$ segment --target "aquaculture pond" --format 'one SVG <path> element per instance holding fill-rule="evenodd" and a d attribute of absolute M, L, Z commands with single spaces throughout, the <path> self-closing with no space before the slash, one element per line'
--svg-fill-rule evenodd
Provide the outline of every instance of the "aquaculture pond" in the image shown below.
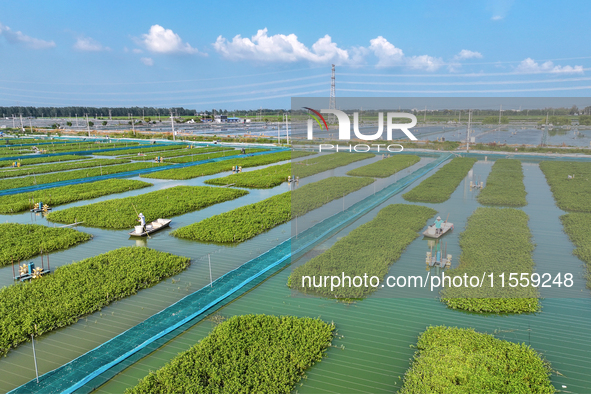
<path fill-rule="evenodd" d="M 210 278 L 208 254 L 211 260 L 211 276 L 213 280 L 264 252 L 277 243 L 289 238 L 291 229 L 288 222 L 241 244 L 220 245 L 182 240 L 168 235 L 170 231 L 202 220 L 209 217 L 289 191 L 296 186 L 285 183 L 272 189 L 252 190 L 245 196 L 208 207 L 195 212 L 173 217 L 171 228 L 152 235 L 150 239 L 128 237 L 129 229 L 117 230 L 81 226 L 74 227 L 93 236 L 93 240 L 83 248 L 75 247 L 49 255 L 52 269 L 67 264 L 104 253 L 125 246 L 147 246 L 154 249 L 192 258 L 191 265 L 182 274 L 126 299 L 114 303 L 99 312 L 82 319 L 68 328 L 54 331 L 35 340 L 40 374 L 56 368 L 144 320 L 188 294 L 209 284 Z M 34 365 L 30 363 L 32 351 L 31 344 L 27 343 L 9 352 L 6 358 L 0 359 L 2 374 L 0 378 L 0 392 L 7 391 L 29 381 L 34 377 Z M 85 206 L 98 202 L 140 195 L 177 186 L 205 186 L 204 181 L 213 177 L 226 176 L 228 171 L 215 175 L 201 177 L 186 181 L 144 179 L 155 185 L 145 188 L 62 205 L 53 209 L 55 213 L 73 207 Z M 0 222 L 35 223 L 52 227 L 62 225 L 47 221 L 43 215 L 28 212 L 12 215 L 0 215 Z M 12 268 L 8 265 L 0 270 L 0 286 L 12 285 Z M 330 171 L 334 176 L 342 176 L 357 165 L 370 164 L 374 158 Z M 347 196 L 347 206 L 359 198 L 353 194 L 366 192 L 362 190 Z M 27 260 L 39 265 L 42 261 L 38 257 Z M 245 173 L 265 166 L 242 169 Z M 297 187 L 305 185 L 308 181 L 301 180 Z M 269 165 L 282 165 L 285 161 Z M 319 181 L 312 176 L 310 182 Z M 341 207 L 341 199 L 335 205 Z"/>
<path fill-rule="evenodd" d="M 551 376 L 552 384 L 563 392 L 584 393 L 591 391 L 590 366 L 591 343 L 587 340 L 591 324 L 590 292 L 585 286 L 585 264 L 572 254 L 574 247 L 564 232 L 559 217 L 565 213 L 556 207 L 546 180 L 536 161 L 522 161 L 527 204 L 519 209 L 529 216 L 529 226 L 535 246 L 533 256 L 535 272 L 555 274 L 568 272 L 574 274 L 574 285 L 569 289 L 553 287 L 540 289 L 541 311 L 535 314 L 491 315 L 468 313 L 450 309 L 440 301 L 438 290 L 403 288 L 380 288 L 363 300 L 347 303 L 321 297 L 305 295 L 286 286 L 293 269 L 321 254 L 360 225 L 370 222 L 380 210 L 391 204 L 413 204 L 431 208 L 454 224 L 455 229 L 440 240 L 452 257 L 452 266 L 456 267 L 460 253 L 459 236 L 464 230 L 468 218 L 481 204 L 477 201 L 478 189 L 470 189 L 470 182 L 485 181 L 494 162 L 481 156 L 447 201 L 440 203 L 410 203 L 400 196 L 434 173 L 435 169 L 413 182 L 411 186 L 380 204 L 348 226 L 319 243 L 301 258 L 238 299 L 217 311 L 214 316 L 201 321 L 154 352 L 133 364 L 95 391 L 105 393 L 122 393 L 147 375 L 171 361 L 180 352 L 186 351 L 210 333 L 222 317 L 251 314 L 284 315 L 319 318 L 326 322 L 334 322 L 337 332 L 325 358 L 308 370 L 294 390 L 300 393 L 346 392 L 392 392 L 400 389 L 411 360 L 418 337 L 429 326 L 443 325 L 468 328 L 516 343 L 524 343 L 543 355 L 557 372 Z M 136 244 L 191 258 L 191 265 L 183 272 L 135 295 L 116 302 L 66 328 L 56 330 L 37 339 L 35 344 L 40 372 L 45 373 L 88 351 L 210 282 L 208 255 L 211 259 L 211 274 L 214 279 L 285 240 L 368 197 L 433 161 L 435 157 L 422 156 L 420 161 L 397 174 L 378 180 L 359 190 L 237 245 L 219 245 L 202 243 L 170 237 L 167 229 L 146 240 L 129 239 L 126 231 L 84 227 L 78 228 L 93 235 L 93 240 L 61 252 L 51 253 L 52 266 L 66 264 L 122 247 Z M 298 185 L 285 183 L 271 189 L 250 189 L 247 195 L 173 218 L 173 230 L 330 176 L 345 176 L 348 171 L 382 160 L 379 155 L 300 180 Z M 11 351 L 0 362 L 0 391 L 8 391 L 34 378 L 34 368 L 31 345 L 26 343 Z M 389 268 L 388 275 L 426 275 L 425 254 L 431 246 L 422 236 L 415 239 Z M 179 185 L 203 186 L 205 180 L 230 174 L 226 172 L 185 181 L 145 179 L 155 186 L 60 206 L 59 210 L 95 202 L 136 195 Z M 0 221 L 49 224 L 41 215 L 21 214 L 0 216 Z M 0 285 L 12 285 L 9 266 L 0 269 Z M 262 167 L 244 168 L 250 172 Z"/>

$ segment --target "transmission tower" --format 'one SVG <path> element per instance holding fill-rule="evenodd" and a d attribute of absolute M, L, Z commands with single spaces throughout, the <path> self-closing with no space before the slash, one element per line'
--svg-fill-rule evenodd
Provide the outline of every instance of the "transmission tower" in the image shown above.
<path fill-rule="evenodd" d="M 336 103 L 335 82 L 335 66 L 333 63 L 332 65 L 331 82 L 331 86 L 329 104 L 329 109 L 333 109 L 332 110 L 336 109 Z M 334 124 L 334 115 L 330 115 L 330 122 Z"/>

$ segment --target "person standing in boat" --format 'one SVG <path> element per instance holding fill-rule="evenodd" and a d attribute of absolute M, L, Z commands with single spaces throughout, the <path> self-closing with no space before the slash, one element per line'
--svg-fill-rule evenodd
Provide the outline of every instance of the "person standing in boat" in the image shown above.
<path fill-rule="evenodd" d="M 442 227 L 443 221 L 442 221 L 440 216 L 438 216 L 434 224 L 435 224 L 436 234 L 440 234 L 442 231 Z"/>
<path fill-rule="evenodd" d="M 138 217 L 139 217 L 138 221 L 139 221 L 142 227 L 143 231 L 146 231 L 146 224 L 145 215 L 144 217 L 143 213 L 139 213 Z"/>

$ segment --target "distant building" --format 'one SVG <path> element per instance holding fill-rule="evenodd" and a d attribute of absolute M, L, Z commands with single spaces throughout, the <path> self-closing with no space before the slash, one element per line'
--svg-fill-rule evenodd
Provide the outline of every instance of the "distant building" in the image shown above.
<path fill-rule="evenodd" d="M 245 119 L 240 118 L 236 117 L 229 117 L 226 115 L 216 115 L 214 121 L 217 123 L 245 123 Z"/>
<path fill-rule="evenodd" d="M 579 120 L 577 119 L 572 119 L 571 121 L 571 125 L 574 126 L 578 126 L 579 124 Z"/>

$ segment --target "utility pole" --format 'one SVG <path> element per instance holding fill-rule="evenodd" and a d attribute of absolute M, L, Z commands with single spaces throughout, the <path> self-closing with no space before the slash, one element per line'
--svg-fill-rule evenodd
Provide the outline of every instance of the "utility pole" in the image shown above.
<path fill-rule="evenodd" d="M 502 109 L 502 105 L 500 105 L 499 120 L 499 126 L 501 123 Z"/>
<path fill-rule="evenodd" d="M 88 137 L 92 136 L 90 134 L 90 130 L 89 126 L 90 128 L 89 124 L 88 115 L 86 112 L 87 127 L 88 135 Z"/>
<path fill-rule="evenodd" d="M 468 128 L 467 131 L 466 149 L 466 152 L 470 151 L 469 150 L 470 136 L 471 118 L 472 110 L 469 110 Z"/>
<path fill-rule="evenodd" d="M 109 120 L 112 120 L 111 109 L 109 109 Z"/>
<path fill-rule="evenodd" d="M 21 131 L 25 130 L 24 129 L 22 118 L 22 114 L 23 113 L 19 114 L 20 118 L 20 121 Z"/>
<path fill-rule="evenodd" d="M 425 105 L 424 114 L 424 124 L 426 124 L 426 114 L 427 108 Z"/>
<path fill-rule="evenodd" d="M 336 108 L 336 93 L 335 80 L 336 82 L 335 73 L 335 66 L 336 65 L 332 64 L 331 75 L 331 86 L 330 90 L 329 109 L 331 110 L 335 110 Z M 330 119 L 331 119 L 331 123 L 335 123 L 334 117 L 335 116 L 331 114 Z"/>
<path fill-rule="evenodd" d="M 173 141 L 175 141 L 175 137 L 174 122 L 174 118 L 171 110 L 171 123 L 172 127 Z"/>
<path fill-rule="evenodd" d="M 76 127 L 80 126 L 78 124 L 78 122 L 77 113 L 75 114 L 76 118 Z"/>
<path fill-rule="evenodd" d="M 286 112 L 285 117 L 286 133 L 286 143 L 289 144 L 289 140 L 288 127 L 288 115 Z"/>
<path fill-rule="evenodd" d="M 547 111 L 547 114 L 545 126 L 542 139 L 542 146 L 546 146 L 548 130 L 549 120 L 549 114 Z"/>

